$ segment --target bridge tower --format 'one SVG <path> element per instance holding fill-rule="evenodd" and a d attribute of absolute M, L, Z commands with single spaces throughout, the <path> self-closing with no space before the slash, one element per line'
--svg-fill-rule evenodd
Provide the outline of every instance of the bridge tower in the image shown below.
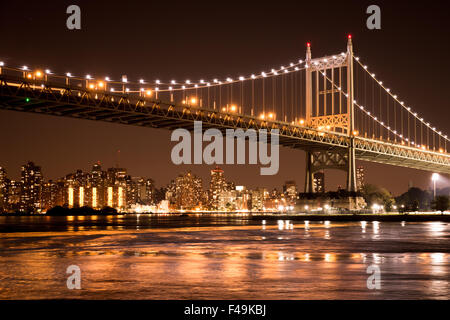
<path fill-rule="evenodd" d="M 306 151 L 306 166 L 305 193 L 311 193 L 317 192 L 314 186 L 314 175 L 321 170 L 328 169 L 339 169 L 347 172 L 347 190 L 351 192 L 357 191 L 356 180 L 356 172 L 354 135 L 356 135 L 354 123 L 354 88 L 353 65 L 353 52 L 352 39 L 349 34 L 347 46 L 347 52 L 334 56 L 312 59 L 310 43 L 307 44 L 306 55 L 306 79 L 305 83 L 306 89 L 306 125 L 321 131 L 331 131 L 346 134 L 350 139 L 350 146 L 347 150 L 319 147 L 312 147 Z M 319 72 L 323 75 L 323 84 L 319 80 Z"/>

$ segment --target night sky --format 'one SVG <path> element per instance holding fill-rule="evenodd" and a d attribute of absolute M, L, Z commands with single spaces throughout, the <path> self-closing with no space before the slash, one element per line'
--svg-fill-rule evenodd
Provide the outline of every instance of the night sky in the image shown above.
<path fill-rule="evenodd" d="M 420 115 L 446 134 L 450 134 L 449 114 L 450 62 L 450 9 L 447 1 L 414 2 L 410 1 L 246 1 L 78 1 L 1 1 L 0 6 L 0 60 L 11 66 L 27 65 L 33 68 L 48 68 L 57 73 L 71 72 L 76 75 L 108 76 L 118 80 L 123 73 L 130 79 L 208 79 L 254 73 L 304 58 L 306 41 L 311 41 L 313 58 L 345 51 L 347 33 L 353 34 L 354 51 L 386 84 Z M 119 165 L 127 168 L 132 176 L 145 176 L 153 178 L 158 186 L 165 185 L 181 171 L 189 170 L 203 177 L 206 184 L 211 167 L 206 165 L 174 166 L 170 159 L 170 131 L 6 111 L 0 111 L 0 165 L 7 169 L 9 177 L 18 178 L 21 165 L 30 160 L 42 166 L 44 177 L 55 179 L 77 169 L 89 170 L 94 162 L 100 161 L 105 168 L 115 165 L 120 151 Z M 276 176 L 259 176 L 259 165 L 223 165 L 227 179 L 250 187 L 263 186 L 280 188 L 285 181 L 294 179 L 302 191 L 305 169 L 303 152 L 281 148 L 280 153 L 280 170 Z M 395 194 L 407 191 L 409 180 L 416 186 L 429 188 L 431 173 L 371 163 L 360 163 L 366 167 L 366 182 L 383 185 Z M 72 4 L 80 5 L 82 14 L 82 30 L 72 31 L 66 28 L 66 7 Z M 372 31 L 366 28 L 366 7 L 377 3 L 381 8 L 381 30 Z M 339 185 L 345 186 L 345 172 L 327 171 L 327 189 L 335 189 Z"/>

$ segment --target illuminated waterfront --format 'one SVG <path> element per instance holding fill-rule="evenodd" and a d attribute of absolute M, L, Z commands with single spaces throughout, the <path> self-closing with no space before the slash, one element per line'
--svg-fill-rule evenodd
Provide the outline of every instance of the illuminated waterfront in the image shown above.
<path fill-rule="evenodd" d="M 393 299 L 450 299 L 449 281 L 450 252 L 449 248 L 450 224 L 441 222 L 406 223 L 398 222 L 311 222 L 279 220 L 258 221 L 220 216 L 170 216 L 129 215 L 125 216 L 47 217 L 0 217 L 0 239 L 2 248 L 0 260 L 0 299 L 40 299 L 63 298 L 102 299 Z M 74 264 L 81 267 L 81 290 L 68 290 L 66 286 L 66 267 Z M 381 268 L 381 290 L 368 290 L 366 268 L 373 263 Z"/>

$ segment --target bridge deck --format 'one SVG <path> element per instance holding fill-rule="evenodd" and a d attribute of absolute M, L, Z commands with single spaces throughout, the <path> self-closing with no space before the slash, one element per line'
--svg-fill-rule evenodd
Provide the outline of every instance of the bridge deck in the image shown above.
<path fill-rule="evenodd" d="M 350 137 L 341 133 L 320 131 L 314 128 L 290 124 L 285 122 L 261 120 L 255 117 L 233 113 L 226 113 L 214 110 L 183 105 L 177 105 L 161 101 L 147 99 L 136 95 L 111 92 L 92 91 L 76 86 L 66 86 L 59 83 L 46 83 L 43 87 L 41 82 L 5 75 L 0 75 L 0 109 L 67 117 L 155 128 L 163 128 L 171 130 L 178 128 L 193 130 L 194 121 L 202 121 L 203 130 L 214 128 L 224 131 L 228 128 L 256 129 L 279 129 L 279 139 L 280 145 L 291 148 L 305 150 L 328 150 L 348 148 L 351 141 Z M 355 137 L 356 159 L 449 174 L 450 174 L 450 155 L 424 150 L 387 141 L 384 141 Z"/>

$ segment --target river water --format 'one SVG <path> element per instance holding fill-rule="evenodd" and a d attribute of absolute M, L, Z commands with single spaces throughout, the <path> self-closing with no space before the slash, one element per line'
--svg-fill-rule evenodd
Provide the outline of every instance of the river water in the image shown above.
<path fill-rule="evenodd" d="M 185 217 L 161 215 L 126 215 L 102 217 L 0 217 L 0 299 L 265 299 L 450 299 L 450 224 L 443 222 L 311 222 L 287 220 L 253 220 L 244 215 L 231 218 L 218 215 Z M 68 290 L 66 269 L 72 265 L 80 266 L 81 274 L 81 289 Z M 370 284 L 375 283 L 372 274 L 379 267 L 379 289 L 368 289 L 368 278 L 372 276 Z"/>

